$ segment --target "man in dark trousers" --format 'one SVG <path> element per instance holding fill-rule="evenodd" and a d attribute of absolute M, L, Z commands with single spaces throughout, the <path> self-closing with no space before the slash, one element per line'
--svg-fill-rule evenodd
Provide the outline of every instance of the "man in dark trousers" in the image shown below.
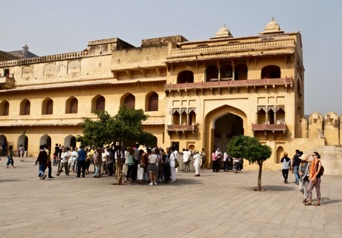
<path fill-rule="evenodd" d="M 109 152 L 109 155 L 107 159 L 107 166 L 108 176 L 113 176 L 114 170 L 114 155 L 112 150 L 110 146 L 107 146 L 107 152 Z"/>
<path fill-rule="evenodd" d="M 38 162 L 39 164 L 39 176 L 41 180 L 44 180 L 46 177 L 44 170 L 45 171 L 48 159 L 48 156 L 44 148 L 44 145 L 41 145 L 40 147 L 40 151 L 37 159 L 35 163 L 36 166 Z"/>
<path fill-rule="evenodd" d="M 298 170 L 299 170 L 299 166 L 301 161 L 300 158 L 301 154 L 302 154 L 300 150 L 297 149 L 295 154 L 293 158 L 292 165 L 293 172 L 295 176 L 295 182 L 298 186 L 299 184 L 299 182 L 300 178 Z"/>
<path fill-rule="evenodd" d="M 46 167 L 47 169 L 48 167 L 48 178 L 55 178 L 52 175 L 52 163 L 50 155 L 50 152 L 47 145 L 44 145 L 44 149 L 46 152 L 48 156 Z"/>
<path fill-rule="evenodd" d="M 83 146 L 81 145 L 78 151 L 78 155 L 77 172 L 77 177 L 80 177 L 81 173 L 81 168 L 82 170 L 82 177 L 85 177 L 86 163 L 86 153 Z"/>

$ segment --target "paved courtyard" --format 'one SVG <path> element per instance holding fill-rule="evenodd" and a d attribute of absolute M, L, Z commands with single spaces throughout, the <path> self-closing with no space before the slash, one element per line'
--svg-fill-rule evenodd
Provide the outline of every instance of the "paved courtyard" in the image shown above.
<path fill-rule="evenodd" d="M 3 156 L 0 165 L 0 199 L 1 205 L 0 228 L 0 237 L 129 237 L 278 237 L 342 237 L 342 177 L 325 175 L 322 179 L 322 201 L 320 207 L 302 205 L 302 196 L 295 184 L 284 184 L 280 171 L 264 171 L 262 181 L 265 191 L 256 193 L 257 171 L 245 171 L 236 174 L 231 172 L 212 173 L 209 169 L 202 171 L 201 177 L 194 177 L 192 173 L 177 172 L 177 183 L 154 186 L 131 184 L 120 186 L 112 185 L 114 177 L 93 178 L 91 174 L 84 178 L 68 177 L 63 174 L 53 179 L 40 180 L 37 176 L 38 166 L 34 166 L 34 157 L 22 162 L 15 157 L 16 168 L 5 169 L 6 160 Z M 293 174 L 290 174 L 290 181 L 293 181 Z"/>

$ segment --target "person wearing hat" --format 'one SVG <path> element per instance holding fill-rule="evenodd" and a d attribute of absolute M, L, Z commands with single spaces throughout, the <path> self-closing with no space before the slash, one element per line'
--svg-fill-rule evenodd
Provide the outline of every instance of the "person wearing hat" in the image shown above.
<path fill-rule="evenodd" d="M 312 155 L 305 156 L 303 155 L 298 158 L 301 160 L 299 168 L 299 172 L 298 170 L 300 176 L 299 187 L 300 192 L 303 194 L 304 198 L 303 203 L 306 203 L 307 201 L 307 187 L 309 183 L 309 179 L 308 181 L 309 175 L 309 170 L 311 162 L 308 158 Z"/>
<path fill-rule="evenodd" d="M 291 161 L 289 157 L 288 158 L 288 153 L 286 152 L 284 152 L 284 155 L 280 162 L 282 163 L 282 174 L 284 179 L 284 183 L 287 184 L 288 184 L 288 174 L 291 167 Z"/>

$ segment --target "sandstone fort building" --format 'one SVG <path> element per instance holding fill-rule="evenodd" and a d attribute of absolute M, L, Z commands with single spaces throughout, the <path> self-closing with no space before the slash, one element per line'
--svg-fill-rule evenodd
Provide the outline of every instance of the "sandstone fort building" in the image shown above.
<path fill-rule="evenodd" d="M 81 128 L 77 126 L 85 118 L 96 118 L 95 111 L 106 111 L 111 115 L 115 115 L 121 105 L 125 105 L 129 108 L 143 109 L 149 117 L 143 124 L 145 130 L 154 134 L 157 146 L 166 147 L 205 149 L 207 154 L 218 147 L 224 150 L 230 139 L 235 135 L 247 135 L 255 137 L 272 148 L 273 154 L 265 164 L 266 168 L 279 168 L 278 162 L 286 150 L 291 156 L 297 148 L 303 151 L 320 150 L 332 155 L 339 152 L 341 129 L 341 117 L 333 112 L 323 115 L 314 112 L 306 118 L 304 114 L 304 91 L 305 83 L 310 83 L 310 79 L 304 80 L 303 49 L 301 32 L 284 32 L 273 19 L 260 32 L 250 36 L 234 37 L 227 27 L 223 26 L 212 38 L 206 40 L 190 41 L 180 35 L 141 40 L 139 48 L 117 38 L 90 41 L 83 51 L 38 57 L 30 52 L 26 46 L 19 52 L 8 52 L 0 51 L 0 143 L 11 145 L 17 150 L 20 144 L 24 145 L 29 156 L 37 156 L 41 144 L 52 146 L 56 143 L 68 146 L 76 146 L 76 136 L 82 134 Z M 324 164 L 330 164 L 332 174 L 342 167 L 341 162 L 332 158 Z"/>

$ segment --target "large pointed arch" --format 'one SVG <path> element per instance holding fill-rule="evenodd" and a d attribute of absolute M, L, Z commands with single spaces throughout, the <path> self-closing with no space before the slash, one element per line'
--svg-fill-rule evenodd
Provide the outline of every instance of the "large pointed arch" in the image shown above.
<path fill-rule="evenodd" d="M 223 105 L 212 110 L 206 114 L 205 119 L 205 123 L 203 133 L 204 143 L 203 148 L 205 148 L 207 154 L 210 155 L 215 148 L 215 123 L 221 118 L 227 116 L 231 123 L 237 123 L 243 129 L 240 129 L 240 134 L 247 134 L 245 128 L 247 128 L 248 120 L 247 116 L 245 112 L 237 108 L 227 105 Z M 211 163 L 211 159 L 209 155 L 209 159 L 205 163 Z M 225 134 L 220 136 L 227 138 L 229 135 Z M 239 131 L 232 134 L 239 134 Z"/>

